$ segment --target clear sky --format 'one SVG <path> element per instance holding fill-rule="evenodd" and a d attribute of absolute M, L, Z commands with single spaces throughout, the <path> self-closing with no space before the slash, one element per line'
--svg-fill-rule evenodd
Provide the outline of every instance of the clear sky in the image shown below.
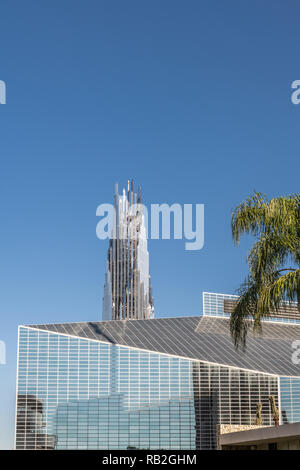
<path fill-rule="evenodd" d="M 258 0 L 197 1 L 169 0 L 79 0 L 23 1 L 7 0 L 0 4 L 0 78 L 7 84 L 7 105 L 0 105 L 0 203 L 1 213 L 0 236 L 0 339 L 7 345 L 7 365 L 0 365 L 0 448 L 12 448 L 14 422 L 17 324 L 100 320 L 106 258 L 107 242 L 96 239 L 96 209 L 99 204 L 112 201 L 115 181 L 122 185 L 131 177 L 142 186 L 145 203 L 205 203 L 205 245 L 201 251 L 185 251 L 183 241 L 149 241 L 151 270 L 156 316 L 195 315 L 202 313 L 202 291 L 234 293 L 246 274 L 246 254 L 250 240 L 244 241 L 239 248 L 233 246 L 230 229 L 231 210 L 255 189 L 264 192 L 269 196 L 299 192 L 300 107 L 291 103 L 291 82 L 300 78 L 299 44 L 300 40 L 299 18 L 300 6 L 298 1 Z"/>

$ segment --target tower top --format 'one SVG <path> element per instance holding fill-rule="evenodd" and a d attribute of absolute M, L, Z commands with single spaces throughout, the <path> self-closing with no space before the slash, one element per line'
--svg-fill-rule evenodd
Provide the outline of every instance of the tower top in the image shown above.
<path fill-rule="evenodd" d="M 144 216 L 143 211 L 136 205 L 142 202 L 141 189 L 139 185 L 138 193 L 134 192 L 134 185 L 133 180 L 128 180 L 127 187 L 127 196 L 124 188 L 121 197 L 119 193 L 118 184 L 115 185 L 115 209 L 116 213 L 115 222 L 112 233 L 116 235 L 109 243 L 103 302 L 103 320 L 136 319 L 148 319 L 153 318 L 154 312 L 151 283 L 149 271 L 149 257 Z"/>

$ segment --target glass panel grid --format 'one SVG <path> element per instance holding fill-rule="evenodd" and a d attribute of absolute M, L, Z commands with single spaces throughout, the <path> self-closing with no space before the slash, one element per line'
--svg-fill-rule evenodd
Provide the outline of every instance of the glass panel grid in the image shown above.
<path fill-rule="evenodd" d="M 300 422 L 300 378 L 294 377 L 280 377 L 280 388 L 281 410 L 282 424 Z"/>
<path fill-rule="evenodd" d="M 214 293 L 203 292 L 203 316 L 219 317 L 230 318 L 230 314 L 224 310 L 224 300 L 231 300 L 235 301 L 239 298 L 237 295 L 233 295 Z M 271 322 L 287 324 L 300 324 L 300 319 L 271 316 L 272 317 L 267 317 L 262 320 L 264 322 Z M 283 302 L 283 304 L 289 305 L 289 302 Z"/>
<path fill-rule="evenodd" d="M 263 403 L 263 421 L 265 425 L 273 424 L 267 396 L 272 392 L 277 397 L 277 377 L 261 373 L 250 372 L 234 368 L 209 364 L 150 351 L 145 351 L 117 345 L 57 334 L 53 332 L 21 327 L 19 339 L 19 359 L 17 401 L 16 449 L 211 449 L 216 447 L 216 429 L 218 424 L 254 424 L 257 402 Z"/>

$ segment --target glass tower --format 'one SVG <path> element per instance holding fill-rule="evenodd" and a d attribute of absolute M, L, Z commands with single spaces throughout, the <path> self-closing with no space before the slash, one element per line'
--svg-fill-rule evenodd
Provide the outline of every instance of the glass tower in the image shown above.
<path fill-rule="evenodd" d="M 134 190 L 133 181 L 128 184 L 127 196 L 124 188 L 122 196 L 119 195 L 117 184 L 114 202 L 114 209 L 115 213 L 114 224 L 108 250 L 107 268 L 105 280 L 103 303 L 103 320 L 136 319 L 149 319 L 154 317 L 154 311 L 151 284 L 149 272 L 149 254 L 147 248 L 147 237 L 144 214 L 141 196 L 141 188 L 139 187 L 138 195 Z"/>

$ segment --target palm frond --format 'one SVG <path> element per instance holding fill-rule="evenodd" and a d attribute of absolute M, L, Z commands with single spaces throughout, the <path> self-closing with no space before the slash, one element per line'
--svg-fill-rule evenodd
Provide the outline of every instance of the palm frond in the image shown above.
<path fill-rule="evenodd" d="M 287 299 L 291 302 L 300 300 L 300 269 L 297 269 L 280 276 L 268 285 L 264 286 L 264 288 L 261 292 L 258 300 L 257 307 L 257 312 L 264 314 L 265 312 L 276 311 L 278 310 L 281 304 L 283 299 Z"/>
<path fill-rule="evenodd" d="M 261 327 L 261 319 L 277 311 L 285 299 L 290 301 L 297 300 L 300 306 L 300 194 L 296 194 L 285 197 L 274 198 L 269 201 L 266 196 L 256 192 L 236 208 L 232 215 L 232 233 L 234 242 L 238 245 L 241 235 L 247 233 L 255 236 L 256 240 L 248 256 L 248 261 L 250 273 L 246 281 L 240 288 L 239 299 L 231 316 L 230 329 L 236 347 L 241 346 L 245 348 L 248 329 L 252 323 L 254 331 L 259 331 Z"/>

